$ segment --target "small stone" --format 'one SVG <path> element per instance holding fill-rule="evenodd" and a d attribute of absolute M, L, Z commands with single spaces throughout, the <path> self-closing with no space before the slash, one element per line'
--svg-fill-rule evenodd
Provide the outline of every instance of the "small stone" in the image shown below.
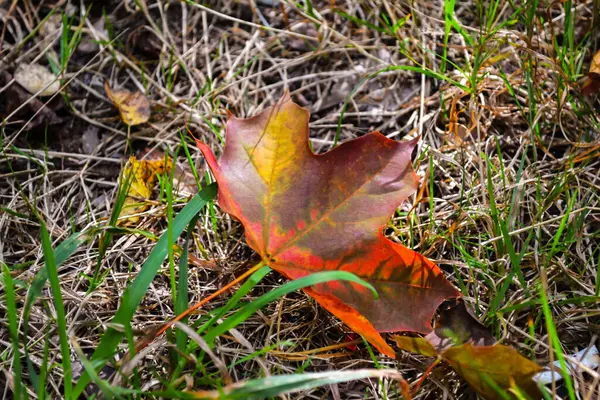
<path fill-rule="evenodd" d="M 56 94 L 60 89 L 60 83 L 56 76 L 44 66 L 37 64 L 26 64 L 22 63 L 18 67 L 14 75 L 16 82 L 32 94 L 41 93 L 37 94 L 42 97 L 50 96 Z"/>

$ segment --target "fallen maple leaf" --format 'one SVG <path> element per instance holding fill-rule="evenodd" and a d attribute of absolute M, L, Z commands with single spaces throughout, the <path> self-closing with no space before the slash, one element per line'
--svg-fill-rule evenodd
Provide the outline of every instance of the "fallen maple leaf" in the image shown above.
<path fill-rule="evenodd" d="M 134 157 L 131 157 L 121 172 L 121 183 L 128 185 L 127 192 L 118 220 L 119 225 L 130 225 L 139 222 L 139 216 L 133 214 L 138 214 L 144 211 L 149 207 L 146 201 L 150 199 L 153 188 L 157 180 L 157 174 L 170 170 L 172 164 L 170 159 L 165 163 L 165 159 L 153 160 L 138 160 Z"/>
<path fill-rule="evenodd" d="M 138 125 L 147 122 L 150 116 L 150 105 L 148 99 L 140 92 L 131 92 L 125 89 L 113 90 L 112 91 L 107 81 L 105 81 L 105 90 L 107 95 L 120 112 L 121 118 L 128 126 Z"/>
<path fill-rule="evenodd" d="M 197 142 L 218 182 L 220 207 L 243 222 L 248 245 L 259 253 L 264 263 L 293 280 L 322 270 L 343 270 L 351 272 L 372 284 L 380 296 L 376 301 L 369 291 L 358 285 L 346 282 L 334 282 L 317 285 L 304 290 L 323 306 L 385 354 L 394 358 L 395 352 L 381 336 L 380 332 L 407 331 L 430 332 L 432 318 L 437 307 L 446 299 L 460 296 L 459 292 L 446 280 L 438 267 L 423 256 L 386 238 L 381 231 L 397 206 L 416 190 L 418 179 L 411 165 L 411 154 L 416 142 L 396 142 L 376 132 L 345 143 L 323 155 L 315 155 L 308 146 L 309 112 L 292 102 L 287 93 L 276 105 L 249 119 L 230 118 L 227 124 L 225 149 L 219 164 L 208 145 Z"/>

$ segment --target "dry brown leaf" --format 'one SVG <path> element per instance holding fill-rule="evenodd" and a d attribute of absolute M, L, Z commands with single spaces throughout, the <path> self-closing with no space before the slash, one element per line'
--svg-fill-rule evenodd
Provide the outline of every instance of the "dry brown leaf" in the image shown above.
<path fill-rule="evenodd" d="M 56 94 L 60 89 L 60 83 L 54 74 L 44 66 L 37 64 L 28 64 L 22 63 L 17 68 L 14 74 L 15 81 L 29 92 L 29 93 L 34 94 L 38 93 L 38 95 L 44 97 Z"/>
<path fill-rule="evenodd" d="M 151 196 L 153 188 L 157 180 L 157 175 L 170 170 L 172 163 L 169 158 L 165 163 L 165 159 L 157 160 L 138 160 L 134 157 L 131 157 L 121 172 L 121 182 L 126 185 L 129 185 L 126 198 L 119 216 L 119 225 L 131 225 L 139 222 L 139 216 L 135 215 L 147 210 L 148 206 L 147 201 Z"/>
<path fill-rule="evenodd" d="M 141 124 L 148 121 L 151 113 L 148 99 L 140 91 L 132 92 L 126 89 L 112 90 L 106 80 L 105 82 L 105 90 L 107 95 L 120 112 L 121 118 L 127 125 L 132 126 Z"/>

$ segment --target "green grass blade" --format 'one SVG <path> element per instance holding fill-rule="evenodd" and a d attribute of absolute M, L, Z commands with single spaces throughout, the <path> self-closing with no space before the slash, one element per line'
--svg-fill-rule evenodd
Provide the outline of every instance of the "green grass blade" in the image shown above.
<path fill-rule="evenodd" d="M 561 241 L 562 236 L 570 217 L 575 202 L 577 198 L 576 194 L 571 194 L 570 199 L 567 205 L 567 209 L 554 236 L 554 239 L 552 243 L 552 246 L 549 253 L 548 259 L 551 259 L 556 253 Z"/>
<path fill-rule="evenodd" d="M 22 369 L 20 352 L 19 347 L 19 336 L 15 292 L 14 283 L 7 265 L 2 264 L 2 271 L 5 303 L 7 314 L 9 335 L 13 350 L 14 389 L 14 398 L 20 400 L 23 398 L 24 391 L 22 385 Z"/>
<path fill-rule="evenodd" d="M 384 370 L 370 369 L 363 369 L 351 371 L 329 371 L 323 372 L 273 376 L 254 380 L 247 381 L 241 384 L 237 384 L 224 388 L 219 391 L 209 392 L 197 392 L 195 398 L 198 399 L 226 399 L 230 400 L 239 399 L 256 399 L 269 398 L 282 394 L 303 391 L 326 385 L 363 379 L 372 378 L 382 378 L 386 377 L 401 381 L 402 377 L 398 371 L 389 369 Z"/>
<path fill-rule="evenodd" d="M 270 345 L 266 347 L 264 347 L 236 360 L 229 365 L 229 368 L 233 368 L 235 366 L 240 365 L 244 363 L 254 359 L 257 357 L 262 356 L 274 350 L 280 349 L 284 347 L 289 347 L 294 346 L 295 342 L 285 341 L 283 342 L 277 342 Z"/>
<path fill-rule="evenodd" d="M 125 291 L 120 305 L 112 321 L 113 324 L 126 325 L 130 323 L 134 313 L 168 254 L 168 236 L 163 234 L 151 252 L 138 275 L 130 286 Z M 173 237 L 178 237 L 189 223 L 207 203 L 216 197 L 217 190 L 217 184 L 211 184 L 198 193 L 181 211 L 173 221 Z M 110 327 L 103 336 L 96 350 L 92 356 L 92 360 L 105 360 L 111 357 L 122 338 L 123 333 Z M 91 378 L 85 372 L 78 381 L 74 392 L 76 397 L 80 395 Z"/>
<path fill-rule="evenodd" d="M 62 359 L 62 363 L 64 378 L 64 394 L 66 399 L 71 399 L 72 385 L 72 373 L 70 357 L 70 348 L 67 335 L 67 331 L 66 316 L 62 296 L 55 255 L 51 245 L 50 237 L 44 221 L 40 218 L 40 225 L 42 246 L 44 254 L 45 265 L 50 283 L 56 314 L 56 320 Z"/>
<path fill-rule="evenodd" d="M 202 187 L 201 181 L 199 176 L 194 162 L 192 158 L 187 144 L 184 136 L 182 132 L 180 132 L 180 142 L 183 149 L 191 171 L 193 175 L 199 191 L 203 188 Z"/>
<path fill-rule="evenodd" d="M 569 399 L 574 400 L 577 398 L 575 394 L 573 384 L 562 349 L 559 337 L 553 319 L 552 313 L 546 291 L 547 289 L 545 284 L 539 285 L 540 298 L 542 305 L 542 309 L 545 321 L 549 339 L 558 359 L 560 367 L 560 373 L 564 380 L 567 388 Z M 542 272 L 542 281 L 545 283 L 545 272 Z"/>
<path fill-rule="evenodd" d="M 247 293 L 253 288 L 271 271 L 271 267 L 263 266 L 248 278 L 244 283 L 234 294 L 223 307 L 211 311 L 212 317 L 197 330 L 197 333 L 200 334 L 212 326 L 229 311 L 234 308 Z M 188 347 L 188 353 L 194 350 L 198 345 L 192 341 Z"/>
<path fill-rule="evenodd" d="M 475 41 L 471 35 L 465 30 L 464 30 L 455 16 L 455 6 L 456 0 L 446 0 L 444 3 L 444 13 L 446 24 L 448 24 L 458 32 L 465 40 L 471 48 L 475 46 Z M 447 42 L 444 43 L 447 45 Z"/>
<path fill-rule="evenodd" d="M 354 23 L 359 26 L 364 26 L 377 31 L 384 34 L 389 33 L 388 30 L 385 29 L 367 21 L 348 14 L 338 9 L 334 9 L 334 12 L 344 18 Z"/>
<path fill-rule="evenodd" d="M 244 283 L 233 295 L 224 306 L 213 310 L 211 310 L 212 317 L 195 331 L 199 334 L 202 334 L 206 330 L 211 327 L 230 310 L 237 306 L 241 299 L 265 277 L 271 270 L 268 266 L 263 266 L 248 278 Z M 185 350 L 186 354 L 190 354 L 198 348 L 198 344 L 194 341 L 191 341 Z M 180 367 L 171 375 L 171 382 L 178 378 L 181 371 L 181 366 L 177 366 Z M 178 329 L 177 334 L 181 333 Z"/>
<path fill-rule="evenodd" d="M 95 233 L 75 233 L 59 244 L 54 250 L 54 260 L 56 267 L 60 266 L 63 262 L 75 252 L 77 248 L 95 236 Z M 40 269 L 34 278 L 30 287 L 27 293 L 24 309 L 24 315 L 23 317 L 25 330 L 27 328 L 32 306 L 39 296 L 40 296 L 48 278 L 48 270 L 46 265 Z"/>
<path fill-rule="evenodd" d="M 106 399 L 111 399 L 115 397 L 120 399 L 122 398 L 117 392 L 116 394 L 114 389 L 119 390 L 123 390 L 120 388 L 112 386 L 105 380 L 100 377 L 96 371 L 92 362 L 89 360 L 87 358 L 77 343 L 73 343 L 76 352 L 86 372 L 91 378 L 91 379 L 97 386 L 99 388 Z"/>
<path fill-rule="evenodd" d="M 271 267 L 264 266 L 253 274 L 247 280 L 235 293 L 229 300 L 226 305 L 221 308 L 215 313 L 211 319 L 205 326 L 209 326 L 220 318 L 224 315 L 230 310 L 234 308 L 244 296 L 264 278 L 271 270 Z"/>
<path fill-rule="evenodd" d="M 177 286 L 175 274 L 175 264 L 173 247 L 174 243 L 174 239 L 172 227 L 173 217 L 173 182 L 175 167 L 173 166 L 170 172 L 165 171 L 166 183 L 167 211 L 167 219 L 168 253 L 169 275 L 171 287 L 171 291 L 173 304 L 177 304 Z M 165 165 L 167 165 L 169 155 L 165 154 Z M 176 150 L 173 159 L 176 161 L 178 150 Z"/>
<path fill-rule="evenodd" d="M 128 176 L 125 176 L 122 171 L 114 206 L 106 226 L 111 227 L 117 226 L 118 220 L 133 182 L 136 171 L 132 169 Z M 96 266 L 88 291 L 90 293 L 95 290 L 99 283 L 98 282 L 101 266 L 106 252 L 112 240 L 113 234 L 113 230 L 106 230 L 103 234 L 100 240 L 97 259 L 96 260 Z M 124 169 L 127 164 L 123 167 Z"/>
<path fill-rule="evenodd" d="M 179 273 L 177 287 L 177 293 L 175 305 L 175 314 L 178 315 L 184 312 L 188 307 L 189 298 L 188 287 L 188 260 L 189 244 L 192 235 L 192 231 L 198 220 L 198 215 L 192 219 L 188 225 L 185 242 L 182 251 L 179 262 Z M 176 337 L 177 348 L 184 352 L 185 346 L 186 337 L 185 333 L 180 330 L 177 330 Z M 186 323 L 187 317 L 182 320 L 182 323 Z"/>
<path fill-rule="evenodd" d="M 546 326 L 550 340 L 559 361 L 561 369 L 561 374 L 565 381 L 569 397 L 572 400 L 576 399 L 573 383 L 570 376 L 562 349 L 558 333 L 555 326 L 550 308 L 548 297 L 546 291 L 546 289 L 543 284 L 540 288 L 540 295 L 544 317 L 546 321 Z M 561 237 L 570 216 L 576 196 L 572 195 L 567 207 L 565 214 L 561 220 L 559 227 L 556 232 L 548 258 L 550 259 L 555 253 Z M 545 280 L 545 272 L 542 272 L 543 283 Z"/>
<path fill-rule="evenodd" d="M 23 311 L 23 336 L 27 337 L 29 326 L 29 321 L 33 305 L 37 299 L 41 296 L 42 291 L 48 279 L 48 271 L 45 264 L 36 274 L 27 293 Z M 79 232 L 72 235 L 59 244 L 54 250 L 55 263 L 57 268 L 83 244 L 95 237 L 98 231 L 94 230 L 88 233 L 83 233 Z M 38 378 L 29 356 L 28 346 L 24 346 L 24 351 L 30 378 L 35 385 Z"/>
<path fill-rule="evenodd" d="M 36 389 L 37 389 L 38 400 L 43 400 L 47 397 L 50 398 L 46 391 L 46 381 L 48 373 L 49 348 L 49 339 L 47 333 L 44 338 L 44 346 L 42 360 L 42 364 L 40 368 L 40 373 Z"/>
<path fill-rule="evenodd" d="M 517 253 L 512 242 L 507 225 L 506 220 L 500 216 L 497 207 L 494 191 L 494 187 L 492 179 L 491 162 L 487 156 L 482 153 L 481 156 L 486 161 L 487 183 L 487 187 L 490 206 L 490 212 L 493 221 L 502 236 L 503 249 L 508 253 L 514 273 L 518 278 L 524 290 L 528 293 L 528 287 L 521 269 L 521 258 Z"/>
<path fill-rule="evenodd" d="M 287 294 L 303 288 L 330 281 L 337 280 L 342 280 L 354 282 L 369 288 L 377 298 L 377 293 L 375 289 L 372 285 L 349 272 L 345 271 L 329 271 L 327 272 L 321 272 L 309 275 L 289 282 L 267 293 L 255 300 L 247 304 L 226 320 L 215 328 L 210 330 L 204 338 L 206 342 L 211 343 L 215 338 L 233 328 L 243 322 L 258 310 L 265 306 L 269 303 Z"/>

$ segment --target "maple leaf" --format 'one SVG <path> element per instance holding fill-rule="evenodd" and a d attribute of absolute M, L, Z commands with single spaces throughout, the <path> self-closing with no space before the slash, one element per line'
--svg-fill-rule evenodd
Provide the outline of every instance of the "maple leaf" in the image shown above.
<path fill-rule="evenodd" d="M 411 165 L 411 154 L 416 142 L 396 142 L 376 132 L 347 142 L 322 155 L 315 155 L 309 147 L 309 112 L 292 102 L 287 93 L 276 105 L 251 118 L 241 119 L 231 116 L 227 123 L 225 148 L 219 164 L 210 148 L 201 142 L 197 142 L 219 184 L 219 206 L 243 223 L 248 245 L 261 255 L 264 263 L 293 280 L 322 270 L 343 270 L 351 272 L 372 284 L 380 296 L 376 301 L 370 292 L 357 284 L 337 281 L 314 286 L 304 290 L 324 307 L 384 353 L 394 358 L 395 352 L 381 336 L 379 332 L 414 331 L 426 333 L 431 331 L 431 320 L 437 307 L 446 299 L 460 296 L 435 264 L 423 256 L 386 238 L 383 233 L 383 228 L 400 203 L 416 190 L 418 179 Z"/>

